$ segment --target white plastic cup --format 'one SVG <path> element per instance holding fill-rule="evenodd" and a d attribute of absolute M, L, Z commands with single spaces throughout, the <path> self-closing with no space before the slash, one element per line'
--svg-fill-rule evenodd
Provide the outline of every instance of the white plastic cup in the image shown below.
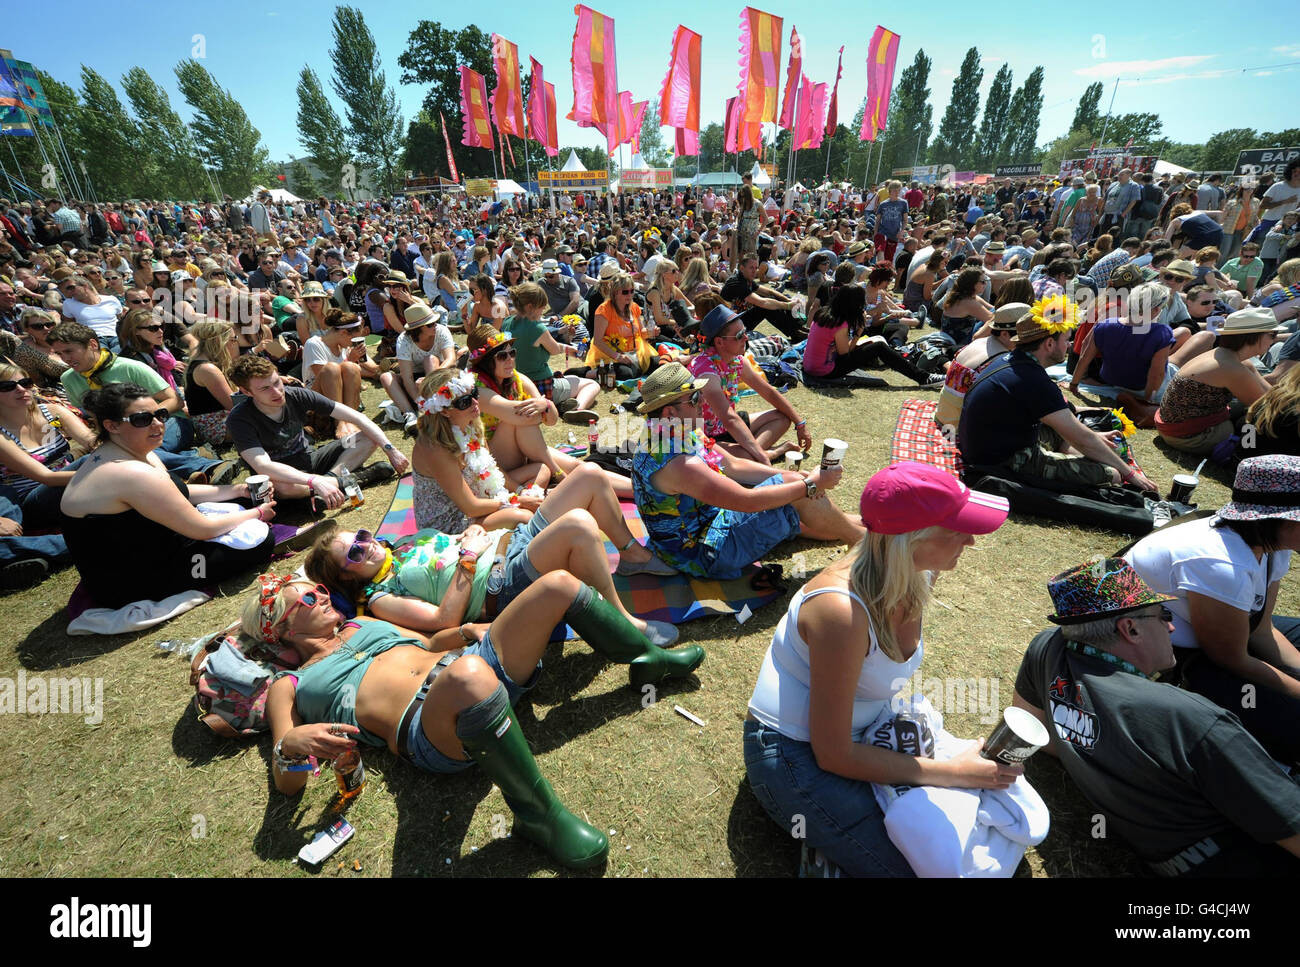
<path fill-rule="evenodd" d="M 987 740 L 980 754 L 985 758 L 999 761 L 1008 765 L 1019 765 L 1051 741 L 1048 731 L 1038 719 L 1026 710 L 1015 707 L 1009 707 L 1004 710 L 1002 721 Z"/>
<path fill-rule="evenodd" d="M 271 491 L 270 478 L 265 475 L 253 475 L 248 477 L 246 481 L 250 499 L 258 503 L 265 503 L 269 501 Z"/>
<path fill-rule="evenodd" d="M 848 442 L 836 439 L 826 439 L 823 445 L 823 454 L 820 467 L 824 470 L 835 468 L 839 468 L 848 448 Z"/>

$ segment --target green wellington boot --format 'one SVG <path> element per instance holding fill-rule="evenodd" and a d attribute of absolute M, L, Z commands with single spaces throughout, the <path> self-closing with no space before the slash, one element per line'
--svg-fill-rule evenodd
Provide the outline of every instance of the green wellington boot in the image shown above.
<path fill-rule="evenodd" d="M 654 645 L 613 606 L 589 586 L 585 585 L 565 616 L 567 623 L 599 654 L 617 663 L 629 664 L 629 680 L 635 687 L 658 682 L 667 677 L 686 678 L 704 661 L 705 652 L 698 644 L 690 644 L 669 650 Z"/>
<path fill-rule="evenodd" d="M 599 866 L 607 856 L 609 844 L 606 836 L 571 813 L 558 799 L 548 781 L 542 776 L 505 694 L 503 687 L 494 696 L 462 714 L 457 725 L 457 735 L 470 756 L 500 788 L 515 817 L 514 832 L 538 845 L 563 866 L 579 870 Z M 472 734 L 462 734 L 462 724 L 470 724 Z M 467 717 L 483 723 L 480 728 L 466 722 Z"/>

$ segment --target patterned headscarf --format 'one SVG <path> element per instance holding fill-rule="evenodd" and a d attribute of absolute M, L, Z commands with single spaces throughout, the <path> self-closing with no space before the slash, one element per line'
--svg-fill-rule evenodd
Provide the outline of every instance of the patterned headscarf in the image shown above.
<path fill-rule="evenodd" d="M 263 641 L 269 644 L 278 644 L 280 640 L 280 632 L 275 628 L 274 612 L 276 600 L 283 588 L 299 579 L 296 575 L 290 574 L 280 576 L 265 574 L 259 577 L 260 586 L 259 595 L 260 621 L 260 633 Z"/>

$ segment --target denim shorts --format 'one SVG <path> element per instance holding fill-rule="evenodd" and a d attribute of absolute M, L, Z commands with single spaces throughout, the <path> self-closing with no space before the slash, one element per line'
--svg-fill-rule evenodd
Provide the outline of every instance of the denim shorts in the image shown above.
<path fill-rule="evenodd" d="M 459 760 L 450 758 L 438 750 L 429 739 L 422 728 L 421 721 L 425 703 L 421 702 L 408 726 L 407 741 L 408 761 L 424 771 L 439 774 L 462 772 L 473 764 L 472 760 Z M 478 643 L 466 647 L 460 656 L 475 655 L 487 662 L 499 681 L 505 686 L 512 707 L 537 682 L 542 666 L 540 660 L 530 679 L 522 685 L 515 683 L 507 674 L 491 641 L 489 630 Z"/>
<path fill-rule="evenodd" d="M 757 561 L 782 542 L 797 536 L 800 532 L 800 521 L 798 513 L 791 504 L 758 512 L 744 512 L 724 509 L 715 518 L 709 532 L 707 543 L 700 548 L 699 562 L 704 570 L 704 576 L 715 579 L 728 580 L 739 577 L 747 566 Z M 781 473 L 776 473 L 755 486 L 762 487 L 779 485 L 784 482 Z"/>
<path fill-rule="evenodd" d="M 497 599 L 497 614 L 501 613 L 510 602 L 542 576 L 528 557 L 528 549 L 532 540 L 550 523 L 540 511 L 535 511 L 531 520 L 515 527 L 505 553 L 503 584 Z"/>
<path fill-rule="evenodd" d="M 840 776 L 818 768 L 811 744 L 794 740 L 753 720 L 744 722 L 744 758 L 751 790 L 769 816 L 790 836 L 802 832 L 808 846 L 816 848 L 851 876 L 910 877 L 914 875 L 906 859 L 890 840 L 884 824 L 884 817 L 869 783 Z"/>

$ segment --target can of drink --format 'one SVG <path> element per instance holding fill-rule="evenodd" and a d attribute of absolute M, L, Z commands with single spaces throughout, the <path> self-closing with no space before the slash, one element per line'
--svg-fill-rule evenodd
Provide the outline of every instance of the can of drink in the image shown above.
<path fill-rule="evenodd" d="M 1005 709 L 1002 721 L 987 740 L 980 754 L 985 758 L 996 760 L 1008 765 L 1019 765 L 1051 741 L 1047 730 L 1035 716 L 1021 708 L 1011 707 Z"/>
<path fill-rule="evenodd" d="M 252 475 L 247 478 L 246 483 L 248 489 L 249 499 L 257 503 L 265 503 L 269 501 L 271 492 L 271 486 L 270 477 L 263 475 Z"/>
<path fill-rule="evenodd" d="M 840 467 L 848 446 L 847 442 L 837 439 L 826 439 L 823 445 L 823 454 L 820 467 L 825 470 Z"/>
<path fill-rule="evenodd" d="M 1167 500 L 1185 504 L 1190 503 L 1192 494 L 1199 483 L 1199 477 L 1194 475 L 1181 473 L 1173 475 L 1171 488 Z"/>

